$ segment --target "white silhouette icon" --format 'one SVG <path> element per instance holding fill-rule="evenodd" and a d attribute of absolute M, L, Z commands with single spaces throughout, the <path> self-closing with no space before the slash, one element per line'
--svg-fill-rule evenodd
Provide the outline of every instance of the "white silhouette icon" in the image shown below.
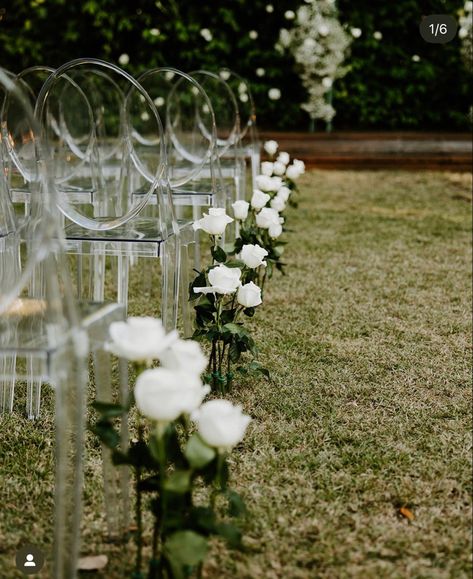
<path fill-rule="evenodd" d="M 26 557 L 26 562 L 24 563 L 24 567 L 36 567 L 36 563 L 34 561 L 34 556 L 31 554 L 27 554 Z"/>

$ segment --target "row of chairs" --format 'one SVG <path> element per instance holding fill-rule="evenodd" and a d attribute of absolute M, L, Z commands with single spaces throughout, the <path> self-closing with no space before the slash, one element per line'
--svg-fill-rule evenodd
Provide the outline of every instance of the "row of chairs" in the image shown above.
<path fill-rule="evenodd" d="M 145 279 L 144 258 L 159 259 L 161 270 L 160 312 L 167 330 L 178 326 L 178 316 L 187 335 L 192 325 L 187 304 L 188 268 L 199 264 L 199 241 L 191 225 L 206 206 L 227 208 L 234 201 L 245 197 L 248 173 L 255 178 L 259 165 L 259 146 L 256 133 L 254 108 L 248 85 L 232 71 L 184 73 L 168 67 L 147 71 L 136 79 L 114 65 L 94 59 L 76 59 L 56 69 L 33 67 L 16 76 L 0 70 L 1 103 L 0 240 L 0 412 L 12 412 L 16 381 L 26 380 L 27 415 L 33 419 L 39 416 L 42 384 L 47 381 L 55 388 L 56 464 L 54 577 L 74 577 L 79 546 L 84 433 L 89 356 L 91 352 L 97 397 L 101 400 L 124 399 L 128 394 L 127 366 L 121 362 L 117 385 L 112 393 L 112 361 L 105 348 L 110 323 L 127 317 L 129 276 L 132 269 Z M 127 525 L 128 481 L 113 469 L 108 454 L 103 454 L 103 470 L 109 531 L 114 534 Z M 222 244 L 231 243 L 236 231 L 229 231 Z M 122 428 L 122 445 L 127 445 L 127 427 Z"/>

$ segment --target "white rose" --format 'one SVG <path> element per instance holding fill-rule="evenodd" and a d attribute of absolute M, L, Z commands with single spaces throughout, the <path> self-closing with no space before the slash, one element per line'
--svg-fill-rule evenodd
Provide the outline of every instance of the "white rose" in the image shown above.
<path fill-rule="evenodd" d="M 284 174 L 286 169 L 286 165 L 284 163 L 277 161 L 273 164 L 273 171 L 274 175 L 279 176 L 285 175 Z"/>
<path fill-rule="evenodd" d="M 293 165 L 298 168 L 301 174 L 303 174 L 305 171 L 305 163 L 302 161 L 298 159 L 294 159 L 293 161 Z"/>
<path fill-rule="evenodd" d="M 270 237 L 274 239 L 279 237 L 282 233 L 283 229 L 282 230 L 282 226 L 279 222 L 278 224 L 271 224 L 269 227 L 268 232 Z"/>
<path fill-rule="evenodd" d="M 271 191 L 277 192 L 282 186 L 283 184 L 281 177 L 277 176 L 273 176 L 271 179 Z"/>
<path fill-rule="evenodd" d="M 287 187 L 284 186 L 280 188 L 277 194 L 277 197 L 281 198 L 285 203 L 287 202 L 291 194 L 291 190 Z"/>
<path fill-rule="evenodd" d="M 269 140 L 265 142 L 263 146 L 265 151 L 271 156 L 275 155 L 277 151 L 278 147 L 278 142 L 274 140 Z"/>
<path fill-rule="evenodd" d="M 284 210 L 286 206 L 286 205 L 283 199 L 277 195 L 277 196 L 272 199 L 270 205 L 275 211 L 280 212 Z"/>
<path fill-rule="evenodd" d="M 296 181 L 301 175 L 301 173 L 300 168 L 292 164 L 287 168 L 286 173 L 286 177 L 293 181 Z"/>
<path fill-rule="evenodd" d="M 226 400 L 211 400 L 203 405 L 193 413 L 192 418 L 197 424 L 199 433 L 202 438 L 209 446 L 214 447 L 222 451 L 229 450 L 238 444 L 242 440 L 251 419 L 248 415 L 243 414 L 241 406 L 235 406 L 230 402 Z"/>
<path fill-rule="evenodd" d="M 242 247 L 240 254 L 240 258 L 243 263 L 248 267 L 253 269 L 262 266 L 266 265 L 264 258 L 268 255 L 268 251 L 262 247 L 256 244 L 247 244 Z"/>
<path fill-rule="evenodd" d="M 159 355 L 159 359 L 163 367 L 172 370 L 176 370 L 199 375 L 207 368 L 208 360 L 204 354 L 198 342 L 190 340 L 185 340 L 177 339 L 169 348 L 165 350 Z"/>
<path fill-rule="evenodd" d="M 277 158 L 277 162 L 287 165 L 289 164 L 290 158 L 289 154 L 286 152 L 280 152 Z"/>
<path fill-rule="evenodd" d="M 274 163 L 270 162 L 265 162 L 261 163 L 261 174 L 271 177 L 273 173 L 273 171 Z"/>
<path fill-rule="evenodd" d="M 209 208 L 208 214 L 204 214 L 203 218 L 194 222 L 193 225 L 193 229 L 196 230 L 201 229 L 207 233 L 213 235 L 220 235 L 224 233 L 227 225 L 233 221 L 232 217 L 227 216 L 224 208 Z"/>
<path fill-rule="evenodd" d="M 144 362 L 148 362 L 158 358 L 164 350 L 172 345 L 178 338 L 177 332 L 173 331 L 167 334 L 160 320 L 149 317 L 129 317 L 126 322 L 121 321 L 112 323 L 109 330 L 111 340 L 107 345 L 107 350 L 120 357 L 125 358 L 131 361 Z"/>
<path fill-rule="evenodd" d="M 246 284 L 239 287 L 237 294 L 237 300 L 239 304 L 245 307 L 256 307 L 262 303 L 261 294 L 261 289 L 257 285 L 252 282 Z"/>
<path fill-rule="evenodd" d="M 248 217 L 249 204 L 247 201 L 241 200 L 239 200 L 232 204 L 232 206 L 235 218 L 236 219 L 240 220 L 244 220 Z"/>
<path fill-rule="evenodd" d="M 240 278 L 241 276 L 241 270 L 238 268 L 230 268 L 222 264 L 211 269 L 208 274 L 208 278 L 211 286 L 194 288 L 194 293 L 203 293 L 205 294 L 210 293 L 229 294 L 234 293 L 241 284 Z"/>
<path fill-rule="evenodd" d="M 279 216 L 278 212 L 271 208 L 265 206 L 256 216 L 256 223 L 258 227 L 264 229 L 268 229 L 272 225 L 276 225 L 280 224 L 279 220 Z"/>
<path fill-rule="evenodd" d="M 141 414 L 153 420 L 163 423 L 168 423 L 176 419 L 184 413 L 189 414 L 196 410 L 210 390 L 210 386 L 204 386 L 198 376 L 161 367 L 144 371 L 138 376 L 134 394 L 137 407 Z"/>
<path fill-rule="evenodd" d="M 257 189 L 254 189 L 253 194 L 251 200 L 251 206 L 255 209 L 260 209 L 264 207 L 270 199 L 270 195 L 267 194 Z"/>
<path fill-rule="evenodd" d="M 272 178 L 265 175 L 260 175 L 256 176 L 256 184 L 259 190 L 264 191 L 262 192 L 272 191 L 273 183 Z"/>

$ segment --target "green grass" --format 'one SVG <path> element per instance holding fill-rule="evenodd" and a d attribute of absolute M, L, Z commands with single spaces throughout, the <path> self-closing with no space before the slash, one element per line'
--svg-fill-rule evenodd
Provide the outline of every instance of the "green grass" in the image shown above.
<path fill-rule="evenodd" d="M 302 179 L 299 209 L 290 211 L 286 277 L 276 276 L 266 294 L 266 302 L 251 324 L 261 348 L 261 361 L 271 369 L 273 379 L 242 382 L 231 394 L 254 418 L 245 440 L 232 456 L 233 485 L 245 496 L 250 513 L 244 523 L 246 551 L 234 553 L 215 543 L 203 575 L 210 578 L 424 578 L 471 577 L 471 317 L 471 176 L 435 173 L 375 172 L 310 172 Z M 0 577 L 14 577 L 11 567 L 15 549 L 24 538 L 48 545 L 52 498 L 52 435 L 50 415 L 33 424 L 17 414 L 3 420 L 0 429 Z M 108 554 L 112 561 L 106 570 L 90 577 L 122 578 L 131 564 L 134 549 L 105 543 L 98 446 L 89 438 L 83 544 L 83 554 Z M 407 506 L 416 516 L 412 523 L 398 514 L 400 506 Z"/>

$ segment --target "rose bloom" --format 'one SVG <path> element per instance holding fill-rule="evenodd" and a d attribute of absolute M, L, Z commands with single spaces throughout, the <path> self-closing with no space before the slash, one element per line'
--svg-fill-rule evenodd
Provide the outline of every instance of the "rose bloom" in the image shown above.
<path fill-rule="evenodd" d="M 275 176 L 271 177 L 271 191 L 277 192 L 282 186 L 283 184 L 282 178 L 278 176 Z"/>
<path fill-rule="evenodd" d="M 290 158 L 289 154 L 286 152 L 280 152 L 277 158 L 277 162 L 287 165 L 289 164 Z"/>
<path fill-rule="evenodd" d="M 211 286 L 194 288 L 195 293 L 214 293 L 225 294 L 223 295 L 234 293 L 241 284 L 240 277 L 241 279 L 241 270 L 238 268 L 230 268 L 222 264 L 211 269 L 208 274 L 208 278 Z"/>
<path fill-rule="evenodd" d="M 286 165 L 281 162 L 277 161 L 273 163 L 272 173 L 273 172 L 275 176 L 280 176 L 284 175 L 286 169 Z"/>
<path fill-rule="evenodd" d="M 210 387 L 202 385 L 200 378 L 187 372 L 171 370 L 161 367 L 144 371 L 137 378 L 134 394 L 137 407 L 141 414 L 155 421 L 166 424 L 176 419 L 183 414 L 190 414 L 200 406 L 204 397 L 210 392 Z"/>
<path fill-rule="evenodd" d="M 201 229 L 211 235 L 223 235 L 227 225 L 234 220 L 226 214 L 224 208 L 210 208 L 207 215 L 205 212 L 203 217 L 193 223 L 193 229 L 196 230 Z"/>
<path fill-rule="evenodd" d="M 273 140 L 269 140 L 264 143 L 263 147 L 267 154 L 271 156 L 272 156 L 276 154 L 278 147 L 279 146 L 277 141 Z"/>
<path fill-rule="evenodd" d="M 178 338 L 177 332 L 173 331 L 167 334 L 162 324 L 161 320 L 149 317 L 129 317 L 126 322 L 123 321 L 111 323 L 109 331 L 111 340 L 106 346 L 107 350 L 120 357 L 137 362 L 149 362 L 152 360 L 157 359 L 164 350 L 172 345 Z"/>
<path fill-rule="evenodd" d="M 279 237 L 282 233 L 283 229 L 282 230 L 282 226 L 279 222 L 278 224 L 271 224 L 268 229 L 269 236 L 274 239 Z"/>
<path fill-rule="evenodd" d="M 284 186 L 280 188 L 277 193 L 277 197 L 281 198 L 285 203 L 287 202 L 291 194 L 291 190 L 287 187 Z"/>
<path fill-rule="evenodd" d="M 278 212 L 271 208 L 265 206 L 256 216 L 256 225 L 260 228 L 265 229 L 269 229 L 270 225 L 280 224 Z"/>
<path fill-rule="evenodd" d="M 294 167 L 295 165 L 300 171 L 302 175 L 305 171 L 305 163 L 302 161 L 298 159 L 294 159 L 293 163 Z"/>
<path fill-rule="evenodd" d="M 253 194 L 251 200 L 251 206 L 255 209 L 260 209 L 264 207 L 270 199 L 270 195 L 267 194 L 257 189 L 254 189 Z"/>
<path fill-rule="evenodd" d="M 266 265 L 264 258 L 268 255 L 268 251 L 262 247 L 256 244 L 247 244 L 242 247 L 240 254 L 240 258 L 243 263 L 248 267 L 253 269 L 262 266 Z"/>
<path fill-rule="evenodd" d="M 286 173 L 286 177 L 292 181 L 296 181 L 301 175 L 302 174 L 300 168 L 293 164 L 287 168 Z"/>
<path fill-rule="evenodd" d="M 192 418 L 197 424 L 199 434 L 205 443 L 222 451 L 226 451 L 231 449 L 239 443 L 243 438 L 246 430 L 251 420 L 249 416 L 243 414 L 241 406 L 235 406 L 230 402 L 226 400 L 211 400 L 203 405 L 193 413 Z"/>
<path fill-rule="evenodd" d="M 282 198 L 277 195 L 277 196 L 272 199 L 270 205 L 275 211 L 280 212 L 284 210 L 286 206 L 286 204 Z"/>
<path fill-rule="evenodd" d="M 252 282 L 246 284 L 239 287 L 237 294 L 237 300 L 239 304 L 245 307 L 256 307 L 262 303 L 261 294 L 261 289 L 257 285 Z"/>
<path fill-rule="evenodd" d="M 256 176 L 256 184 L 259 190 L 265 192 L 269 191 L 273 191 L 273 183 L 272 178 L 265 175 L 260 175 Z"/>
<path fill-rule="evenodd" d="M 261 163 L 261 174 L 271 177 L 273 173 L 273 171 L 274 163 L 270 162 L 265 162 Z"/>
<path fill-rule="evenodd" d="M 159 359 L 161 363 L 162 367 L 172 370 L 176 370 L 199 375 L 207 368 L 208 359 L 204 354 L 199 343 L 195 341 L 178 339 L 159 355 Z"/>
<path fill-rule="evenodd" d="M 248 215 L 249 207 L 250 206 L 248 202 L 243 200 L 238 200 L 232 204 L 233 211 L 234 213 L 235 219 L 240 220 L 244 220 L 246 219 Z"/>

